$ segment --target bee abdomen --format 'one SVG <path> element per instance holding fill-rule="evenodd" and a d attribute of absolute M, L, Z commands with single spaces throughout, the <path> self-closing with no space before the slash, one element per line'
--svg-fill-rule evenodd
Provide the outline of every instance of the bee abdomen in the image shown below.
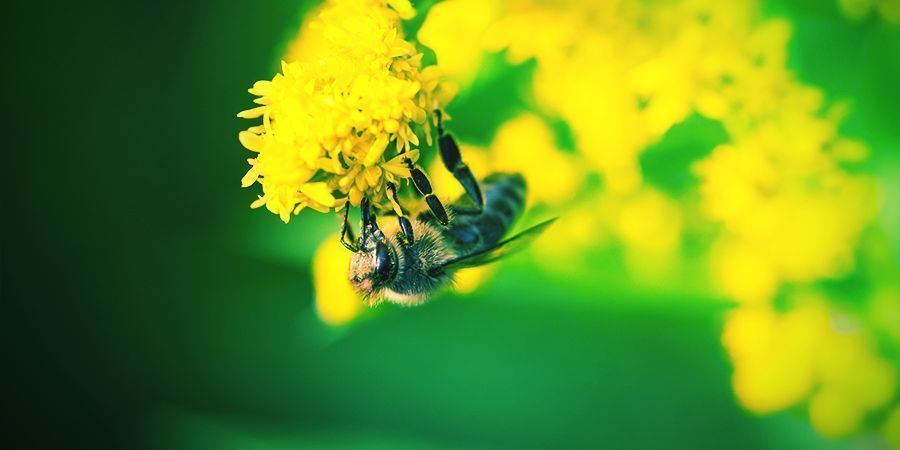
<path fill-rule="evenodd" d="M 506 234 L 524 210 L 525 205 L 526 183 L 521 174 L 515 173 L 494 173 L 485 178 L 482 182 L 482 188 L 484 192 L 485 204 L 482 214 L 473 219 L 473 225 L 479 229 L 483 239 L 481 245 L 488 246 L 495 244 Z"/>

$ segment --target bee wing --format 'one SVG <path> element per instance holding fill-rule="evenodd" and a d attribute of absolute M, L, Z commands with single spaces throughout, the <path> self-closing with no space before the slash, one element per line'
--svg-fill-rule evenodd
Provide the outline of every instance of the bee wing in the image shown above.
<path fill-rule="evenodd" d="M 523 249 L 529 245 L 554 222 L 559 218 L 553 218 L 533 226 L 515 235 L 501 241 L 493 246 L 473 253 L 449 260 L 442 265 L 435 268 L 430 272 L 433 274 L 449 270 L 456 270 L 469 267 L 475 267 L 491 263 L 510 255 Z"/>

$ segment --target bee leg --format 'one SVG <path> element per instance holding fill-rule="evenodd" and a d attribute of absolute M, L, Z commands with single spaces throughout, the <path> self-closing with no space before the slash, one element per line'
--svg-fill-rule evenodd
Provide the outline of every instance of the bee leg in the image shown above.
<path fill-rule="evenodd" d="M 440 109 L 435 109 L 434 113 L 436 118 L 438 133 L 439 137 L 438 142 L 442 161 L 447 170 L 452 173 L 454 177 L 462 186 L 467 194 L 474 203 L 476 208 L 474 211 L 457 211 L 470 214 L 479 214 L 483 211 L 484 205 L 483 195 L 477 180 L 467 165 L 463 162 L 459 147 L 452 135 L 444 133 L 442 122 L 442 114 Z"/>
<path fill-rule="evenodd" d="M 362 239 L 363 245 L 368 241 L 370 233 L 376 240 L 380 241 L 384 240 L 384 236 L 377 224 L 377 220 L 374 208 L 368 198 L 364 197 L 360 205 L 362 220 Z"/>
<path fill-rule="evenodd" d="M 352 252 L 358 251 L 358 246 L 352 229 L 349 223 L 349 215 L 350 205 L 346 204 L 341 228 L 340 241 L 343 246 Z M 349 238 L 349 243 L 346 239 Z"/>
<path fill-rule="evenodd" d="M 411 244 L 414 242 L 414 238 L 412 226 L 401 206 L 397 197 L 397 187 L 392 183 L 387 183 L 387 189 L 389 194 L 389 198 L 392 203 L 394 210 L 398 217 L 398 221 L 406 244 Z"/>
<path fill-rule="evenodd" d="M 434 194 L 430 181 L 425 173 L 409 159 L 402 160 L 409 170 L 413 184 L 421 195 L 424 196 L 426 203 L 437 220 L 443 225 L 449 224 L 449 217 L 444 206 L 441 202 Z"/>

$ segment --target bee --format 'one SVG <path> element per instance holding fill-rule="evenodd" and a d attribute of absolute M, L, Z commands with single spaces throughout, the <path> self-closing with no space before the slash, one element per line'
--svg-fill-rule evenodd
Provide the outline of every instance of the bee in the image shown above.
<path fill-rule="evenodd" d="M 401 224 L 379 228 L 369 205 L 363 205 L 363 232 L 359 244 L 351 258 L 349 277 L 354 289 L 372 302 L 382 299 L 398 304 L 410 306 L 424 303 L 433 292 L 452 282 L 454 272 L 460 269 L 488 264 L 524 247 L 548 227 L 555 219 L 543 222 L 509 238 L 502 239 L 524 210 L 526 189 L 525 181 L 520 174 L 495 173 L 483 180 L 484 204 L 478 213 L 467 212 L 463 207 L 463 197 L 448 208 L 452 219 L 445 227 L 433 213 L 424 213 L 409 223 L 415 240 L 407 240 Z"/>
<path fill-rule="evenodd" d="M 398 218 L 397 222 L 383 229 L 378 226 L 374 207 L 367 197 L 360 204 L 362 232 L 357 242 L 349 225 L 349 207 L 345 209 L 340 242 L 353 253 L 349 270 L 349 278 L 354 289 L 372 302 L 384 299 L 401 305 L 416 305 L 425 302 L 432 293 L 452 282 L 453 274 L 460 269 L 488 264 L 522 248 L 543 232 L 555 219 L 548 220 L 509 238 L 503 238 L 525 209 L 526 183 L 521 174 L 494 173 L 479 183 L 462 159 L 458 145 L 451 135 L 443 132 L 440 109 L 435 109 L 440 154 L 443 163 L 464 189 L 465 193 L 447 209 L 434 194 L 427 175 L 409 159 L 403 160 L 409 170 L 411 183 L 423 198 L 429 210 L 410 221 L 397 199 L 397 186 L 387 184 L 388 197 Z"/>

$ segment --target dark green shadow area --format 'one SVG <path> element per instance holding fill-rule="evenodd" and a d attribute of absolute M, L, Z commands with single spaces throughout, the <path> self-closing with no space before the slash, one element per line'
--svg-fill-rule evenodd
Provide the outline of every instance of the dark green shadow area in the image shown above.
<path fill-rule="evenodd" d="M 302 282 L 284 283 L 286 279 L 307 279 L 304 269 L 227 254 L 199 255 L 184 262 L 196 267 L 216 265 L 216 270 L 200 270 L 157 291 L 165 299 L 196 298 L 192 303 L 161 304 L 167 314 L 149 315 L 124 327 L 135 334 L 132 349 L 156 357 L 138 364 L 145 388 L 161 401 L 144 426 L 153 448 L 192 448 L 174 444 L 193 441 L 206 449 L 234 434 L 255 444 L 239 448 L 268 448 L 263 443 L 288 442 L 287 448 L 307 448 L 321 440 L 339 443 L 352 438 L 363 448 L 375 448 L 380 440 L 420 443 L 409 448 L 593 448 L 599 443 L 619 448 L 723 448 L 736 441 L 749 444 L 749 448 L 792 448 L 779 438 L 777 446 L 768 447 L 766 431 L 734 404 L 728 381 L 728 367 L 718 341 L 722 305 L 686 304 L 675 298 L 654 300 L 683 306 L 667 310 L 646 306 L 645 300 L 622 292 L 574 290 L 524 271 L 519 263 L 500 273 L 498 280 L 472 299 L 446 296 L 418 309 L 392 309 L 375 318 L 336 332 L 316 322 L 310 310 L 307 287 Z M 196 282 L 214 279 L 248 279 L 254 283 L 233 283 L 216 287 Z M 139 338 L 162 328 L 168 330 L 149 347 Z M 787 418 L 798 434 L 808 433 L 801 421 Z M 808 434 L 804 444 L 818 442 Z"/>
<path fill-rule="evenodd" d="M 650 146 L 640 154 L 639 161 L 645 180 L 652 185 L 674 195 L 682 195 L 696 188 L 698 181 L 692 170 L 692 165 L 707 156 L 716 146 L 728 142 L 728 135 L 721 123 L 693 114 L 684 121 L 672 127 L 659 142 Z"/>

